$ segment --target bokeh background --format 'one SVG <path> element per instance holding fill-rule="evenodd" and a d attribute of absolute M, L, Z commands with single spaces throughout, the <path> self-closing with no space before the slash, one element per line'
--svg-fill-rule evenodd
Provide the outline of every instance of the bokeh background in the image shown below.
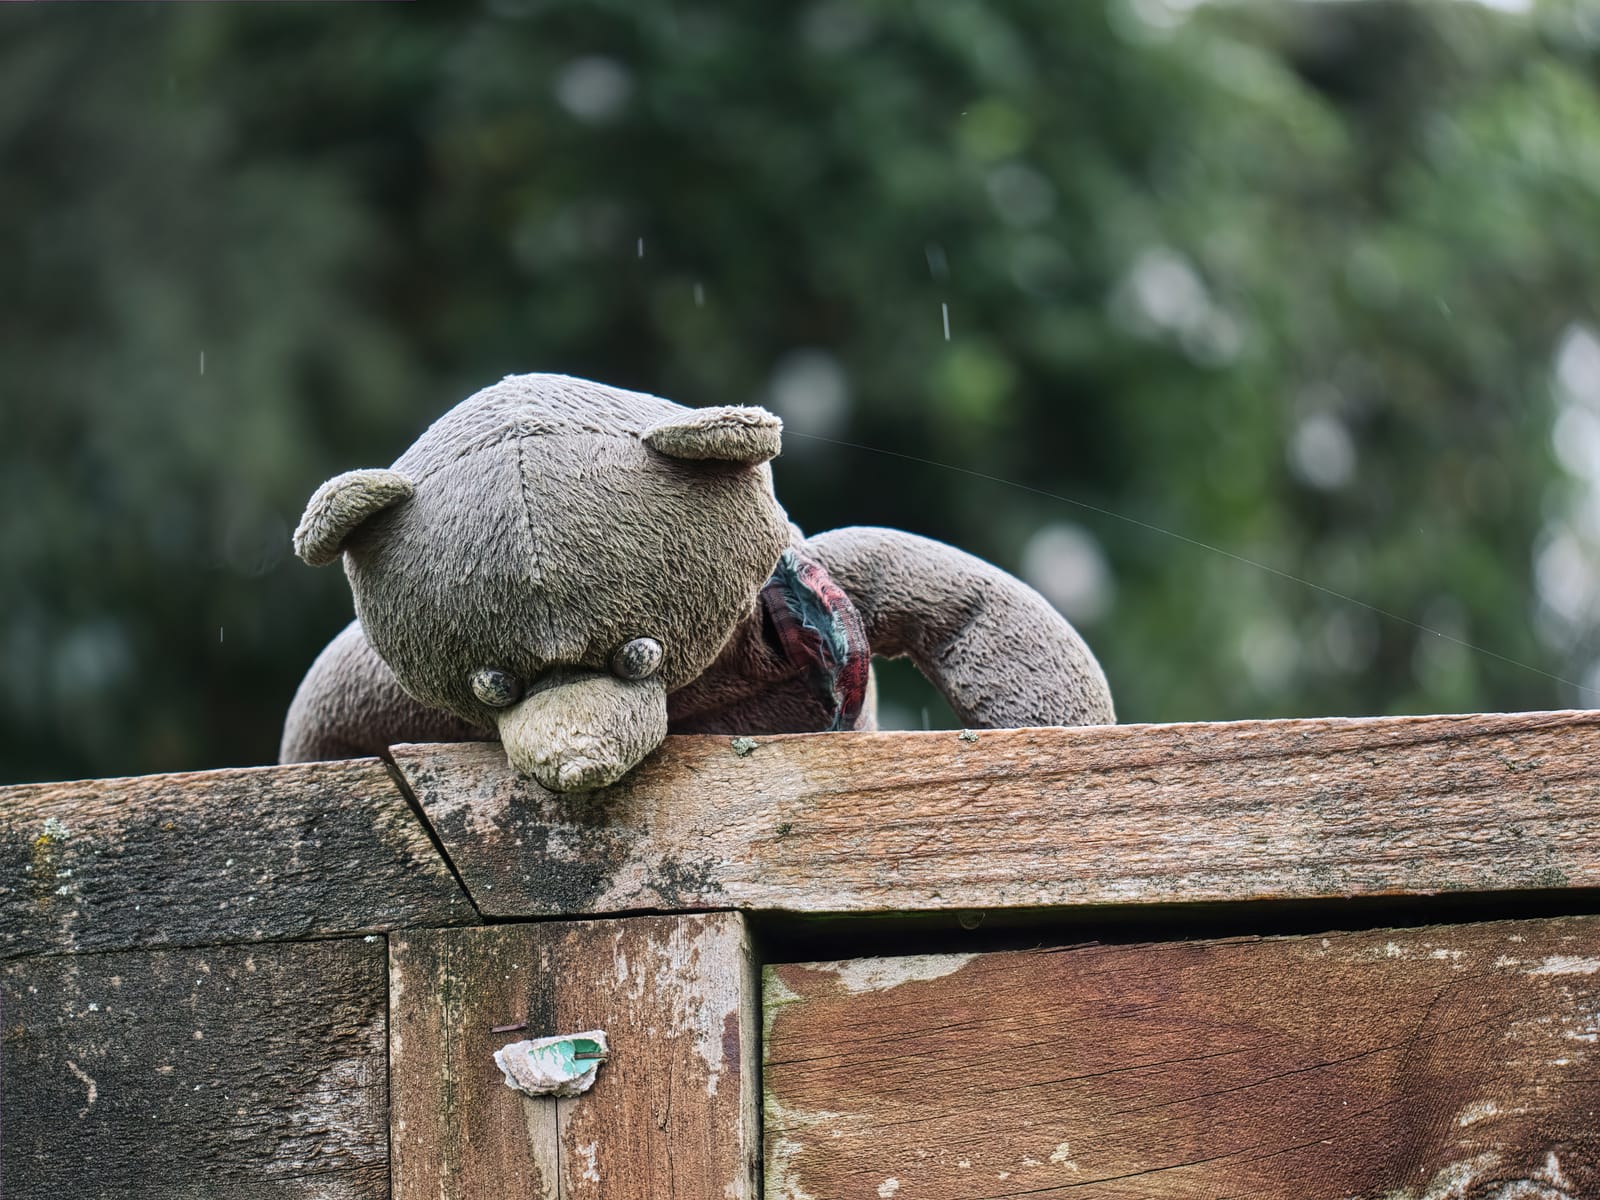
<path fill-rule="evenodd" d="M 1170 0 L 818 0 L 788 5 L 491 0 L 477 4 L 3 6 L 0 42 L 0 782 L 270 762 L 296 680 L 351 610 L 343 575 L 295 561 L 288 535 L 313 487 L 343 468 L 386 465 L 450 404 L 510 371 L 568 371 L 698 404 L 765 402 L 789 423 L 779 494 L 804 528 L 879 522 L 950 540 L 1025 576 L 1081 626 L 1104 662 L 1126 721 L 1564 707 L 1594 699 L 1600 525 L 1600 5 L 1557 2 L 1174 3 Z M 949 714 L 907 669 L 886 678 L 889 723 L 939 726 Z"/>

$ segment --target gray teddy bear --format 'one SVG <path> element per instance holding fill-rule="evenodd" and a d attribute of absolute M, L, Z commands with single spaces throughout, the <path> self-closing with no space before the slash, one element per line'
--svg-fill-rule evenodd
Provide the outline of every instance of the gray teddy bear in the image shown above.
<path fill-rule="evenodd" d="M 292 701 L 280 751 L 284 762 L 379 754 L 399 742 L 499 739 L 512 766 L 554 792 L 584 791 L 614 783 L 672 732 L 734 735 L 876 728 L 870 658 L 908 656 L 969 727 L 1105 724 L 1116 720 L 1105 677 L 1081 637 L 1043 598 L 1011 575 L 939 542 L 884 528 L 845 528 L 806 539 L 788 520 L 773 492 L 769 461 L 779 453 L 781 423 L 758 407 L 686 408 L 662 399 L 564 376 L 514 375 L 472 396 L 437 421 L 389 470 L 354 470 L 330 480 L 314 494 L 294 535 L 296 554 L 314 566 L 343 557 L 358 616 L 318 657 Z"/>

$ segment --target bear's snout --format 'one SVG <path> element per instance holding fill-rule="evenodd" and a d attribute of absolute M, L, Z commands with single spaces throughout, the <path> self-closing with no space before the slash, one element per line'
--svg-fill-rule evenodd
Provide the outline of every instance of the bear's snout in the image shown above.
<path fill-rule="evenodd" d="M 626 680 L 597 673 L 572 674 L 536 691 L 499 717 L 499 734 L 512 767 L 555 793 L 594 790 L 614 783 L 660 744 L 667 731 L 666 691 L 658 679 Z"/>

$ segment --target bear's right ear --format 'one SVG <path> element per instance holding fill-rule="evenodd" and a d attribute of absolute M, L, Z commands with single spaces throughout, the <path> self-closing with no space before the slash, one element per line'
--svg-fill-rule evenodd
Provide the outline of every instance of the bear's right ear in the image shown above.
<path fill-rule="evenodd" d="M 756 466 L 777 456 L 780 451 L 782 423 L 777 416 L 760 407 L 721 406 L 693 410 L 680 417 L 659 424 L 642 434 L 642 442 L 659 453 L 690 461 L 718 460 Z"/>
<path fill-rule="evenodd" d="M 312 496 L 293 536 L 295 553 L 309 565 L 320 566 L 333 562 L 340 555 L 344 543 L 354 530 L 375 514 L 414 495 L 414 485 L 405 475 L 389 469 L 368 469 L 346 472 L 324 483 Z"/>

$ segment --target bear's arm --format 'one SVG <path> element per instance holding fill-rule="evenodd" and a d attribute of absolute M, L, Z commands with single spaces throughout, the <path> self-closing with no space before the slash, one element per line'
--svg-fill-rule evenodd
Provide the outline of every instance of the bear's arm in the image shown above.
<path fill-rule="evenodd" d="M 279 759 L 283 763 L 384 755 L 390 745 L 411 742 L 493 740 L 494 735 L 441 711 L 427 708 L 406 694 L 368 642 L 358 622 L 352 621 L 319 655 L 298 688 L 286 718 Z"/>
<path fill-rule="evenodd" d="M 970 727 L 1110 724 L 1116 721 L 1109 689 L 1097 661 L 1078 633 L 1042 596 L 1016 578 L 982 560 L 936 541 L 889 528 L 852 527 L 821 534 L 806 541 L 805 550 L 820 561 L 860 610 L 874 655 L 908 658 L 943 693 L 961 722 Z"/>

